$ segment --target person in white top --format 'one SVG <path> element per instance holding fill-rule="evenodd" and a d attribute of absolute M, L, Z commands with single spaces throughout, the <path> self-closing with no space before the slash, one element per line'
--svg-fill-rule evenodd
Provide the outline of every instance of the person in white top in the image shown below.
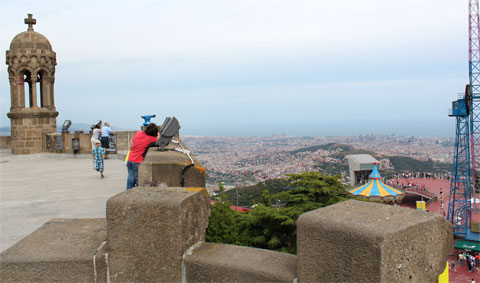
<path fill-rule="evenodd" d="M 96 145 L 95 144 L 97 140 L 100 140 L 100 137 L 102 132 L 101 128 L 101 124 L 98 124 L 93 130 L 91 139 L 92 149 L 95 148 Z"/>

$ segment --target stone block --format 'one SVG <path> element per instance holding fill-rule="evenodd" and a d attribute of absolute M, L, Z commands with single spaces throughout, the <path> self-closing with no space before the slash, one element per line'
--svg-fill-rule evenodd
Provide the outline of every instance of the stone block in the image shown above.
<path fill-rule="evenodd" d="M 14 135 L 17 137 L 25 137 L 26 135 L 26 131 L 22 129 L 15 129 L 14 131 Z"/>
<path fill-rule="evenodd" d="M 201 243 L 191 254 L 186 256 L 185 261 L 185 275 L 186 282 L 287 282 L 292 283 L 296 277 L 297 261 L 297 256 L 289 254 L 260 249 L 230 245 L 214 243 Z"/>
<path fill-rule="evenodd" d="M 400 207 L 350 200 L 341 203 L 311 211 L 300 216 L 297 222 L 297 234 L 298 276 L 299 282 L 437 282 L 439 274 L 443 271 L 453 243 L 452 225 L 439 215 Z"/>
<path fill-rule="evenodd" d="M 92 150 L 91 145 L 91 141 L 90 134 L 88 133 L 79 133 L 78 136 L 80 143 L 80 154 L 91 154 Z"/>
<path fill-rule="evenodd" d="M 72 143 L 72 139 L 74 138 L 74 134 L 67 133 L 63 133 L 62 136 L 62 140 L 64 152 L 68 153 L 72 153 L 73 152 Z"/>
<path fill-rule="evenodd" d="M 14 143 L 15 147 L 16 148 L 20 149 L 21 148 L 25 148 L 25 142 L 21 140 L 18 141 L 18 140 Z"/>
<path fill-rule="evenodd" d="M 113 282 L 180 282 L 182 277 L 182 257 L 185 251 L 198 242 L 205 240 L 205 232 L 208 222 L 210 207 L 208 193 L 204 190 L 197 190 L 182 188 L 150 187 L 149 188 L 137 187 L 110 198 L 107 202 L 107 224 L 108 236 L 107 247 L 109 254 L 110 277 Z"/>
<path fill-rule="evenodd" d="M 106 232 L 106 219 L 52 219 L 31 234 L 0 254 L 0 282 L 95 282 L 95 274 L 97 282 L 106 282 L 107 275 L 104 254 L 106 250 L 105 243 L 107 237 Z"/>
<path fill-rule="evenodd" d="M 117 150 L 128 150 L 129 148 L 129 143 L 133 137 L 136 132 L 134 131 L 118 131 L 117 133 L 116 131 L 117 145 Z"/>
<path fill-rule="evenodd" d="M 190 155 L 191 159 L 185 154 L 174 149 L 181 146 L 170 143 L 167 147 L 167 151 L 160 151 L 156 148 L 150 148 L 143 163 L 139 167 L 139 186 L 157 186 L 161 184 L 164 184 L 169 187 L 182 187 L 182 175 L 183 177 L 183 186 L 188 187 L 201 187 L 205 188 L 206 184 L 206 173 L 204 168 L 198 159 L 191 152 Z M 186 146 L 182 145 L 187 150 Z M 192 165 L 192 159 L 194 162 Z"/>

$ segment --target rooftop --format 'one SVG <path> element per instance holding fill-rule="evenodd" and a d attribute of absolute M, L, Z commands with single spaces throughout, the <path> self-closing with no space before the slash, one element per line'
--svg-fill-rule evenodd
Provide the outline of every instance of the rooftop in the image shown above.
<path fill-rule="evenodd" d="M 378 163 L 378 161 L 370 155 L 368 154 L 358 154 L 354 155 L 348 155 L 348 157 L 349 157 L 359 164 L 367 164 Z"/>

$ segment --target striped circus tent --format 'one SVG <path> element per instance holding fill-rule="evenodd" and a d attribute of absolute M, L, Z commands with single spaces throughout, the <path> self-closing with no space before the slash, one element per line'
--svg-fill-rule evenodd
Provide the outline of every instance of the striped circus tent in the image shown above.
<path fill-rule="evenodd" d="M 384 184 L 381 179 L 381 177 L 377 169 L 376 163 L 374 163 L 374 167 L 371 174 L 369 176 L 369 180 L 367 184 L 361 186 L 350 191 L 350 193 L 354 195 L 369 198 L 375 200 L 375 199 L 380 200 L 399 200 L 403 199 L 404 193 L 399 190 Z"/>

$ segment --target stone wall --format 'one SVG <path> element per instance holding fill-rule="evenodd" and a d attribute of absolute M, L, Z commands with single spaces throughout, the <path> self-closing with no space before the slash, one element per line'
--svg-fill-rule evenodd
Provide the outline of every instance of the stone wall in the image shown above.
<path fill-rule="evenodd" d="M 72 139 L 76 136 L 72 133 L 66 132 L 68 133 L 62 133 L 62 137 L 63 149 L 65 153 L 73 153 L 72 143 Z"/>
<path fill-rule="evenodd" d="M 5 251 L 0 256 L 0 282 L 6 282 L 102 282 L 106 282 L 106 262 L 104 257 L 106 236 L 106 219 L 53 219 Z"/>
<path fill-rule="evenodd" d="M 45 134 L 50 133 L 56 133 L 56 117 L 44 117 L 42 116 L 38 117 L 32 116 L 34 117 L 27 116 L 19 118 L 15 118 L 17 113 L 9 113 L 11 120 L 11 144 L 12 154 L 32 154 L 41 153 L 46 146 Z"/>
<path fill-rule="evenodd" d="M 74 133 L 66 132 L 68 133 L 62 133 L 62 143 L 63 147 L 62 150 L 47 150 L 45 138 L 45 134 L 42 138 L 32 138 L 41 133 L 48 134 L 56 133 L 56 126 L 51 125 L 49 126 L 42 125 L 38 126 L 38 130 L 33 124 L 39 125 L 37 124 L 41 121 L 31 121 L 15 120 L 16 125 L 14 131 L 17 136 L 17 146 L 22 146 L 15 149 L 16 154 L 27 154 L 25 153 L 17 153 L 22 152 L 41 153 L 39 152 L 73 153 L 72 144 L 72 138 L 79 138 L 81 147 L 78 153 L 83 154 L 90 154 L 91 150 L 92 150 L 90 141 L 91 133 L 85 133 L 82 131 L 77 131 Z M 129 147 L 129 143 L 137 131 L 118 131 L 116 133 L 117 151 L 128 151 Z M 0 149 L 12 149 L 11 144 L 11 136 L 0 136 Z M 28 145 L 33 147 L 28 149 L 21 148 Z M 40 143 L 40 148 L 37 147 Z M 25 126 L 22 124 L 29 124 Z"/>
<path fill-rule="evenodd" d="M 305 213 L 298 219 L 298 255 L 294 255 L 252 248 L 204 242 L 209 212 L 209 199 L 205 190 L 189 190 L 189 188 L 140 187 L 116 195 L 107 202 L 107 220 L 53 220 L 0 255 L 0 273 L 4 282 L 51 282 L 55 281 L 108 282 L 292 282 L 296 279 L 300 282 L 436 282 L 439 275 L 445 268 L 447 257 L 452 247 L 452 226 L 440 215 L 387 205 L 355 201 L 348 201 Z M 106 236 L 106 249 L 102 244 Z"/>
<path fill-rule="evenodd" d="M 137 131 L 118 131 L 117 133 L 116 131 L 117 143 L 117 150 L 128 150 L 129 148 L 129 143 L 133 137 L 136 132 Z"/>
<path fill-rule="evenodd" d="M 89 133 L 85 133 L 82 131 L 77 131 L 74 133 L 62 133 L 63 147 L 63 153 L 74 153 L 73 149 L 73 146 L 72 148 L 73 143 L 72 139 L 75 139 L 73 138 L 79 139 L 80 143 L 80 148 L 79 152 L 74 152 L 80 154 L 90 154 L 92 150 L 91 145 L 91 134 Z"/>
<path fill-rule="evenodd" d="M 11 149 L 11 137 L 9 136 L 0 136 L 0 149 Z"/>
<path fill-rule="evenodd" d="M 75 153 L 84 154 L 90 154 L 92 149 L 91 144 L 91 132 L 85 133 L 82 131 L 77 131 L 74 133 L 66 132 L 68 133 L 62 133 L 63 149 L 63 153 L 73 153 L 72 142 L 72 138 L 78 138 L 80 141 L 80 151 Z M 116 131 L 117 152 L 121 150 L 122 151 L 127 151 L 129 148 L 128 144 L 133 137 L 136 131 L 121 131 L 117 132 Z"/>
<path fill-rule="evenodd" d="M 201 243 L 192 250 L 185 258 L 185 270 L 184 279 L 188 282 L 285 282 L 292 283 L 297 276 L 297 256 L 285 253 L 281 253 L 268 250 L 244 247 L 224 244 L 212 243 Z"/>

